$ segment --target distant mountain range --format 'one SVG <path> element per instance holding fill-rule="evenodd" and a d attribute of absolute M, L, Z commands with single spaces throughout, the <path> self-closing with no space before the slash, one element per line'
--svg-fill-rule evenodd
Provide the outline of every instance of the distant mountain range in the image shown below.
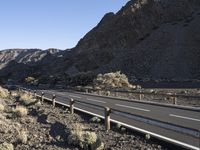
<path fill-rule="evenodd" d="M 175 80 L 180 81 L 200 79 L 200 4 L 199 0 L 131 0 L 115 14 L 113 13 L 109 13 L 105 15 L 96 27 L 95 27 L 82 38 L 75 47 L 69 50 L 62 51 L 55 49 L 51 49 L 43 51 L 38 49 L 23 50 L 19 49 L 13 49 L 5 50 L 0 52 L 0 76 L 4 79 L 8 79 L 21 80 L 27 76 L 34 76 L 38 77 L 45 76 L 63 76 L 67 75 L 72 76 L 84 72 L 91 71 L 95 73 L 102 73 L 121 70 L 124 73 L 128 75 L 129 79 L 133 82 L 137 79 L 146 81 L 147 80 Z"/>

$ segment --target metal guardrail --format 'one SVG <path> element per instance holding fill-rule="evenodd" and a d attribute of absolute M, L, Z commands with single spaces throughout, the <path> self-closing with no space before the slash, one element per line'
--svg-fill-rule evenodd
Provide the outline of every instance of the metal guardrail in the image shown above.
<path fill-rule="evenodd" d="M 123 90 L 105 90 L 89 89 L 85 88 L 80 90 L 84 91 L 85 93 L 89 93 L 94 91 L 97 92 L 98 95 L 102 95 L 102 93 L 104 93 L 108 92 L 109 94 L 106 96 L 110 96 L 111 92 L 115 94 L 113 95 L 117 97 L 119 96 L 119 93 L 124 94 L 130 95 L 131 94 L 135 94 L 135 96 L 138 96 L 138 100 L 145 100 L 144 97 L 148 95 L 149 96 L 159 97 L 163 97 L 167 99 L 171 104 L 178 105 L 178 99 L 183 98 L 189 98 L 193 99 L 200 100 L 200 95 L 189 95 L 173 93 L 162 93 L 146 92 L 141 90 L 137 91 Z M 155 100 L 157 99 L 153 99 L 151 100 Z M 161 102 L 164 103 L 166 102 Z M 149 99 L 148 101 L 150 101 Z"/>
<path fill-rule="evenodd" d="M 112 120 L 110 116 L 111 116 L 111 113 L 119 112 L 117 114 L 119 115 L 120 113 L 127 114 L 122 116 L 129 118 L 126 116 L 128 115 L 133 117 L 129 117 L 133 119 L 137 118 L 136 119 L 136 121 L 139 117 L 140 121 L 142 120 L 149 120 L 145 122 L 147 122 L 157 126 L 161 126 L 168 129 L 172 128 L 172 130 L 184 133 L 185 134 L 195 137 L 200 138 L 200 131 L 194 129 L 184 128 L 186 127 L 181 127 L 168 123 L 163 122 L 156 120 L 140 116 L 127 112 L 121 111 L 113 108 L 105 107 L 98 105 L 86 102 L 85 102 L 71 98 L 70 100 L 70 104 L 68 106 L 70 110 L 70 114 L 74 114 L 74 110 L 78 108 L 74 107 L 75 103 L 91 105 L 91 106 L 98 107 L 102 109 L 104 109 L 104 117 L 100 117 L 103 118 L 105 121 L 105 127 L 107 131 L 111 129 L 111 122 Z M 44 97 L 44 92 L 41 92 L 41 95 L 37 95 L 36 90 L 33 91 L 35 97 L 40 99 L 43 104 L 44 100 L 48 100 L 48 101 L 52 102 L 52 106 L 55 107 L 56 103 L 61 104 L 63 104 L 57 101 L 56 100 L 56 95 L 54 94 L 52 95 L 52 99 Z M 28 90 L 31 94 L 32 91 L 29 89 L 22 89 L 26 91 Z M 134 92 L 138 94 L 144 94 L 141 92 Z M 99 117 L 98 115 L 91 113 L 89 113 L 98 117 Z M 187 146 L 181 145 L 182 146 L 186 148 L 188 148 Z M 158 137 L 153 134 L 151 134 L 155 137 Z M 83 110 L 79 109 L 77 110 L 81 111 Z M 87 110 L 82 112 L 86 112 L 87 114 Z M 179 129 L 177 131 L 177 128 L 181 128 Z M 112 122 L 116 122 L 118 121 L 114 121 Z M 130 125 L 126 126 L 129 127 L 129 126 Z M 67 106 L 66 104 L 65 106 Z M 195 149 L 194 147 L 193 149 Z M 173 129 L 174 128 L 176 129 Z"/>

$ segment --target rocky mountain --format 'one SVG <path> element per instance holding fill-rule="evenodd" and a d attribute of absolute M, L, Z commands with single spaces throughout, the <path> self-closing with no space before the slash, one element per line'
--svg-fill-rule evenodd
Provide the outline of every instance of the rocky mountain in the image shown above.
<path fill-rule="evenodd" d="M 61 51 L 57 49 L 49 49 L 42 51 L 44 50 L 38 49 L 6 49 L 8 50 L 4 50 L 0 51 L 0 69 L 4 68 L 8 64 L 12 61 L 16 61 L 18 63 L 28 64 L 31 63 L 35 63 L 42 60 L 43 58 L 49 54 L 53 55 Z"/>
<path fill-rule="evenodd" d="M 17 57 L 16 53 L 11 55 L 9 51 L 7 55 L 14 60 L 6 64 L 5 54 L 0 56 L 1 66 L 8 65 L 0 71 L 0 76 L 3 71 L 5 76 L 10 73 L 11 74 L 10 78 L 19 74 L 26 72 L 26 75 L 36 74 L 39 75 L 43 74 L 53 75 L 57 74 L 62 75 L 74 75 L 83 72 L 91 71 L 95 73 L 102 73 L 120 70 L 127 75 L 132 82 L 136 79 L 149 80 L 149 79 L 158 80 L 177 80 L 181 81 L 185 80 L 200 79 L 200 4 L 199 0 L 131 0 L 115 14 L 113 13 L 109 13 L 105 15 L 96 27 L 95 27 L 83 37 L 73 49 L 60 52 L 55 55 L 45 55 L 46 52 L 30 50 L 32 57 L 27 56 L 25 51 L 21 54 L 27 57 Z M 20 70 L 20 65 L 27 69 L 28 71 Z M 12 72 L 16 70 L 16 74 Z M 30 72 L 30 65 L 32 70 Z"/>
<path fill-rule="evenodd" d="M 94 70 L 98 72 L 105 72 L 120 70 L 131 77 L 131 76 L 135 76 L 138 78 L 169 79 L 181 80 L 186 79 L 200 78 L 200 35 L 200 11 L 198 1 L 184 0 L 132 0 L 116 14 L 110 13 L 106 14 L 97 26 L 88 33 L 84 38 L 80 40 L 78 44 L 73 50 L 76 56 L 75 63 L 76 68 L 81 71 Z"/>
<path fill-rule="evenodd" d="M 44 50 L 38 49 L 9 49 L 0 51 L 0 75 L 1 79 L 12 79 L 17 81 L 19 80 L 23 80 L 25 77 L 33 75 L 38 75 L 38 73 L 43 71 L 42 68 L 44 66 L 48 68 L 50 65 L 54 60 L 54 58 L 58 58 L 62 57 L 62 51 L 60 50 L 51 48 L 51 49 Z M 38 72 L 37 70 L 42 70 Z"/>

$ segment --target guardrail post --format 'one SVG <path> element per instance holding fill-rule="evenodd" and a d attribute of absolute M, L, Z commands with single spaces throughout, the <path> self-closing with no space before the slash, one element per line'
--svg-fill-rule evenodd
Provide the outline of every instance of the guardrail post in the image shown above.
<path fill-rule="evenodd" d="M 98 95 L 101 95 L 101 91 L 99 89 L 98 91 Z"/>
<path fill-rule="evenodd" d="M 56 95 L 54 94 L 52 98 L 52 102 L 54 108 L 55 106 Z"/>
<path fill-rule="evenodd" d="M 74 101 L 71 97 L 70 102 L 70 113 L 73 114 L 74 114 Z"/>
<path fill-rule="evenodd" d="M 34 90 L 34 98 L 36 98 L 36 90 Z"/>
<path fill-rule="evenodd" d="M 111 111 L 110 108 L 106 107 L 105 108 L 105 126 L 107 131 L 110 130 L 110 115 Z"/>
<path fill-rule="evenodd" d="M 118 97 L 118 92 L 115 92 L 115 96 Z"/>
<path fill-rule="evenodd" d="M 41 97 L 41 101 L 43 105 L 44 99 L 44 92 L 42 92 Z"/>
<path fill-rule="evenodd" d="M 88 93 L 88 89 L 86 89 L 85 92 Z"/>
<path fill-rule="evenodd" d="M 28 93 L 29 91 L 29 96 L 31 94 L 31 90 L 29 88 Z"/>
<path fill-rule="evenodd" d="M 176 105 L 177 105 L 177 97 L 175 93 L 175 96 L 173 98 L 173 104 Z"/>
<path fill-rule="evenodd" d="M 142 95 L 140 90 L 139 99 L 140 100 L 142 100 Z"/>

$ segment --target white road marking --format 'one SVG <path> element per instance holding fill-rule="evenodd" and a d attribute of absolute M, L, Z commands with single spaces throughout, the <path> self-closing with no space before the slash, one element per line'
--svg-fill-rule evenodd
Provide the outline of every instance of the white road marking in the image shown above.
<path fill-rule="evenodd" d="M 81 98 L 81 97 L 73 95 L 68 95 L 71 97 L 77 98 Z"/>
<path fill-rule="evenodd" d="M 199 147 L 194 146 L 180 141 L 164 136 L 159 134 L 157 134 L 153 132 L 148 131 L 141 128 L 140 128 L 130 125 L 127 124 L 113 119 L 110 119 L 111 122 L 117 123 L 129 128 L 133 129 L 137 131 L 139 131 L 143 133 L 152 135 L 153 136 L 164 140 L 167 141 L 180 145 L 185 146 L 183 147 L 189 148 L 195 150 L 200 150 Z M 75 107 L 75 109 L 86 113 L 92 115 L 96 116 L 100 118 L 105 119 L 105 117 L 101 115 L 87 111 L 79 108 Z"/>
<path fill-rule="evenodd" d="M 177 115 L 171 114 L 168 115 L 170 116 L 180 118 L 189 120 L 196 121 L 200 122 L 200 120 L 198 119 L 187 117 Z"/>
<path fill-rule="evenodd" d="M 92 101 L 101 103 L 105 103 L 107 102 L 96 100 L 87 98 L 88 101 Z"/>
<path fill-rule="evenodd" d="M 118 123 L 126 127 L 139 131 L 143 133 L 152 135 L 153 136 L 157 137 L 166 141 L 167 141 L 181 145 L 188 148 L 196 150 L 200 150 L 199 147 L 194 146 L 180 141 L 166 137 L 167 136 L 163 136 L 159 134 L 153 133 L 155 132 L 150 132 L 146 130 L 130 125 L 127 124 L 113 119 L 110 119 L 111 122 Z M 89 114 L 96 116 L 100 118 L 103 118 L 104 120 L 105 117 L 101 115 L 99 115 L 95 113 L 90 112 L 79 108 L 75 107 L 75 109 L 86 113 Z M 70 106 L 66 104 L 65 104 L 63 105 Z M 59 102 L 62 104 L 64 103 Z M 172 113 L 171 115 L 173 115 Z"/>
<path fill-rule="evenodd" d="M 142 111 L 150 112 L 151 111 L 146 109 L 135 107 L 129 106 L 118 104 L 114 104 L 117 106 L 128 108 L 134 109 Z"/>

